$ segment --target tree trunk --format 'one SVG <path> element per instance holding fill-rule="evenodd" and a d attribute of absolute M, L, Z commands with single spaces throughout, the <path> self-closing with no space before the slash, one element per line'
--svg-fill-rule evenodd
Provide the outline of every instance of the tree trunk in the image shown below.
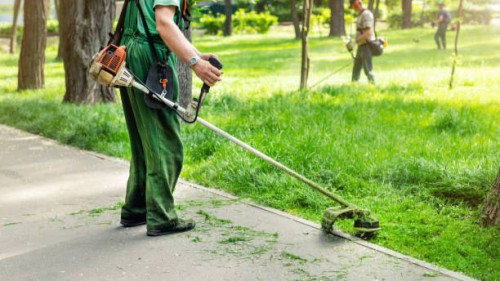
<path fill-rule="evenodd" d="M 290 4 L 291 12 L 292 19 L 295 33 L 295 39 L 300 39 L 301 32 L 300 29 L 300 21 L 298 16 L 297 7 L 297 1 L 295 0 L 290 0 Z"/>
<path fill-rule="evenodd" d="M 493 184 L 492 188 L 487 197 L 485 205 L 485 208 L 483 212 L 483 226 L 500 226 L 500 168 L 499 170 L 496 179 Z"/>
<path fill-rule="evenodd" d="M 55 4 L 55 8 L 56 14 L 59 24 L 59 38 L 58 51 L 56 59 L 60 60 L 61 58 L 62 60 L 62 42 L 61 38 L 62 30 L 61 32 L 62 27 L 61 25 L 62 17 L 62 13 L 60 4 L 60 0 L 54 0 Z"/>
<path fill-rule="evenodd" d="M 374 0 L 369 0 L 368 3 L 368 9 L 373 12 L 374 11 L 373 6 L 374 8 Z"/>
<path fill-rule="evenodd" d="M 226 19 L 225 17 L 224 32 L 224 36 L 231 36 L 232 34 L 232 1 L 230 0 L 225 0 L 225 13 Z"/>
<path fill-rule="evenodd" d="M 344 0 L 329 0 L 329 4 L 331 12 L 330 25 L 330 30 L 329 37 L 340 36 L 344 36 L 345 34 L 344 8 Z"/>
<path fill-rule="evenodd" d="M 255 9 L 257 13 L 262 13 L 264 12 L 267 5 L 269 4 L 268 1 L 264 0 L 259 0 L 261 1 L 255 1 L 257 2 L 255 6 Z"/>
<path fill-rule="evenodd" d="M 461 24 L 461 20 L 463 8 L 463 0 L 460 0 L 458 11 L 458 20 L 456 24 L 456 33 L 454 45 L 454 54 L 453 58 L 451 75 L 449 85 L 449 89 L 453 89 L 454 75 L 457 63 L 458 51 L 458 43 L 460 31 Z"/>
<path fill-rule="evenodd" d="M 62 41 L 62 53 L 64 64 L 66 83 L 66 91 L 63 102 L 68 102 L 86 104 L 92 104 L 100 101 L 105 102 L 115 102 L 117 101 L 114 89 L 110 89 L 99 84 L 92 80 L 88 74 L 88 65 L 93 55 L 103 46 L 108 42 L 108 33 L 112 31 L 113 23 L 115 16 L 115 0 L 73 0 L 71 1 L 60 1 L 60 7 L 63 15 L 72 15 L 62 17 L 62 32 L 60 40 Z"/>
<path fill-rule="evenodd" d="M 377 30 L 375 29 L 376 25 L 376 22 L 379 15 L 379 8 L 380 0 L 377 0 L 376 3 L 375 11 L 374 16 L 374 30 Z"/>
<path fill-rule="evenodd" d="M 402 27 L 403 29 L 407 29 L 411 28 L 411 24 L 412 8 L 412 0 L 402 0 L 402 16 L 403 14 L 402 23 Z"/>
<path fill-rule="evenodd" d="M 313 2 L 312 0 L 304 0 L 304 7 L 303 5 L 304 16 L 301 35 L 302 43 L 302 55 L 301 70 L 301 74 L 300 89 L 306 89 L 310 63 L 310 60 L 308 54 L 308 35 L 310 28 L 310 22 L 312 10 Z"/>
<path fill-rule="evenodd" d="M 18 81 L 18 90 L 29 89 L 39 89 L 44 87 L 44 65 L 45 61 L 46 33 L 47 9 L 49 1 L 47 0 L 25 0 L 24 5 L 24 31 L 19 62 Z"/>
<path fill-rule="evenodd" d="M 10 45 L 10 50 L 9 50 L 11 54 L 14 54 L 16 49 L 17 37 L 17 26 L 18 18 L 20 7 L 21 0 L 16 0 L 14 6 L 14 14 L 12 27 Z"/>
<path fill-rule="evenodd" d="M 192 72 L 189 66 L 184 63 L 180 60 L 178 60 L 177 63 L 178 75 L 180 92 L 179 93 L 179 101 L 181 106 L 185 108 L 189 105 L 192 99 Z M 184 36 L 191 42 L 191 28 L 183 30 Z"/>

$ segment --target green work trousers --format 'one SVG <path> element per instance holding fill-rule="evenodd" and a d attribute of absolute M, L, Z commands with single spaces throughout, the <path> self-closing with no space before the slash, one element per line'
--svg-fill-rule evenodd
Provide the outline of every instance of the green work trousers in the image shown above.
<path fill-rule="evenodd" d="M 128 178 L 125 202 L 121 214 L 122 218 L 132 220 L 142 220 L 146 218 L 148 230 L 159 229 L 170 226 L 176 223 L 177 215 L 175 211 L 173 193 L 183 164 L 183 147 L 180 138 L 180 125 L 177 115 L 169 109 L 151 109 L 145 103 L 143 93 L 133 88 L 121 88 L 121 95 L 122 104 L 131 145 L 130 173 Z M 153 63 L 153 57 L 146 36 L 137 31 L 137 8 L 133 5 L 129 5 L 125 25 L 125 31 L 121 43 L 127 47 L 127 66 L 139 81 L 145 82 L 149 69 Z M 174 100 L 178 99 L 179 88 L 176 70 L 176 58 L 172 53 L 167 61 L 174 71 Z M 167 48 L 157 34 L 154 39 L 157 52 L 161 60 L 165 60 L 167 55 Z"/>

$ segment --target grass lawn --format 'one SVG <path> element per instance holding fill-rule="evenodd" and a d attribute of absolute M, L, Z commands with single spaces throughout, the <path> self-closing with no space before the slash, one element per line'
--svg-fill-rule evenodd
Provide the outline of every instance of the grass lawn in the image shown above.
<path fill-rule="evenodd" d="M 500 56 L 496 50 L 500 47 L 500 29 L 489 26 L 465 26 L 461 33 L 459 64 L 455 78 L 455 89 L 448 90 L 452 52 L 434 50 L 433 30 L 381 31 L 378 35 L 387 37 L 390 45 L 385 54 L 374 61 L 377 86 L 368 85 L 363 74 L 361 84 L 350 84 L 350 66 L 337 73 L 318 86 L 306 92 L 297 91 L 300 80 L 300 42 L 290 38 L 292 31 L 275 30 L 267 35 L 223 37 L 195 37 L 195 43 L 201 50 L 218 54 L 225 66 L 224 81 L 213 89 L 202 110 L 201 116 L 279 161 L 336 192 L 359 206 L 370 209 L 381 222 L 382 229 L 372 242 L 483 280 L 500 280 L 500 228 L 482 228 L 479 224 L 483 201 L 492 184 L 500 165 Z M 56 46 L 52 41 L 47 51 L 46 90 L 16 92 L 17 78 L 17 56 L 0 53 L 0 122 L 86 149 L 124 158 L 130 158 L 127 136 L 120 105 L 75 106 L 61 103 L 64 92 L 63 65 L 55 60 Z M 222 190 L 319 222 L 324 210 L 333 203 L 278 170 L 198 125 L 182 127 L 186 156 L 182 178 Z M 350 62 L 350 57 L 339 40 L 316 35 L 311 38 L 311 62 L 310 85 Z M 351 232 L 351 222 L 337 225 L 342 231 Z M 449 32 L 448 39 L 451 45 L 453 35 Z"/>

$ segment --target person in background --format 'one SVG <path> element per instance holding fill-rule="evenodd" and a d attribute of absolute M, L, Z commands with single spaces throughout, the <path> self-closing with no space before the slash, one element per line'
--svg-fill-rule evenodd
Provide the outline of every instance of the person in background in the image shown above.
<path fill-rule="evenodd" d="M 355 42 L 357 45 L 357 50 L 354 62 L 352 76 L 352 82 L 359 81 L 361 69 L 362 68 L 370 83 L 375 83 L 372 61 L 372 54 L 367 41 L 375 40 L 374 27 L 374 18 L 373 13 L 369 10 L 364 8 L 361 0 L 350 0 L 350 8 L 354 9 L 358 14 L 356 25 L 356 35 Z"/>
<path fill-rule="evenodd" d="M 440 48 L 446 49 L 446 33 L 447 27 L 451 20 L 451 16 L 449 12 L 444 8 L 445 6 L 444 2 L 440 2 L 439 5 L 439 11 L 438 15 L 437 22 L 438 27 L 434 37 L 438 49 L 442 49 Z"/>

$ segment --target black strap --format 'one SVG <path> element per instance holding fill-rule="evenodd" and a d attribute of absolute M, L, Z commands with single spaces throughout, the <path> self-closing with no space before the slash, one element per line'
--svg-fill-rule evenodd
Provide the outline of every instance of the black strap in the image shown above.
<path fill-rule="evenodd" d="M 119 45 L 122 38 L 123 33 L 124 29 L 124 24 L 127 8 L 130 0 L 125 0 L 120 14 L 116 29 L 114 34 L 109 33 L 111 37 L 107 44 L 108 45 L 114 44 L 115 45 Z"/>
<path fill-rule="evenodd" d="M 191 14 L 188 5 L 188 0 L 184 0 L 184 2 L 181 9 L 181 13 L 182 17 L 184 20 L 184 29 L 187 30 L 189 29 L 191 21 Z"/>
<path fill-rule="evenodd" d="M 159 57 L 154 46 L 154 43 L 153 38 L 148 27 L 143 10 L 140 4 L 139 0 L 135 0 L 136 4 L 138 8 L 142 23 L 146 33 L 147 38 L 150 48 L 151 52 L 156 63 L 160 63 Z M 167 51 L 167 61 L 170 52 L 171 51 Z"/>

